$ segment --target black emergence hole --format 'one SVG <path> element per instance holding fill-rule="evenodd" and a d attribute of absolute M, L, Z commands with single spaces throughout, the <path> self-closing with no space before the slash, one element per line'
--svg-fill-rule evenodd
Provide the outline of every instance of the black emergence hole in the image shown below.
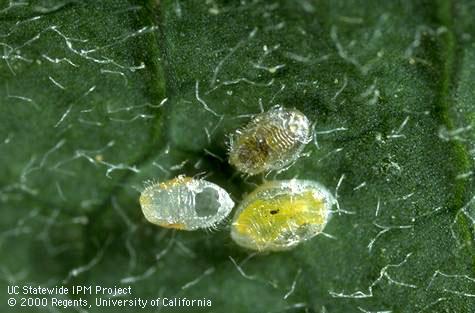
<path fill-rule="evenodd" d="M 271 210 L 270 213 L 271 214 L 273 215 L 278 213 L 279 212 L 278 208 L 277 210 Z"/>
<path fill-rule="evenodd" d="M 218 200 L 219 199 L 217 191 L 211 188 L 205 188 L 203 191 L 196 195 L 195 200 L 195 210 L 198 216 L 202 217 L 215 215 L 218 211 L 220 204 Z"/>

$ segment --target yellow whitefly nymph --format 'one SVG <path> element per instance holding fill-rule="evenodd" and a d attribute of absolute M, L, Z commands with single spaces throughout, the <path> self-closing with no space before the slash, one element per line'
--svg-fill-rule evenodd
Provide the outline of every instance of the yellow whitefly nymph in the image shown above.
<path fill-rule="evenodd" d="M 184 230 L 194 230 L 202 228 L 212 228 L 228 216 L 234 206 L 234 203 L 227 192 L 222 188 L 215 184 L 205 180 L 183 176 L 179 176 L 175 178 L 165 182 L 153 184 L 145 188 L 139 199 L 144 216 L 149 222 L 163 227 Z"/>
<path fill-rule="evenodd" d="M 259 251 L 273 251 L 288 250 L 302 242 L 312 238 L 322 232 L 331 215 L 331 209 L 336 200 L 328 190 L 320 184 L 314 181 L 293 179 L 281 181 L 270 181 L 260 186 L 243 199 L 236 212 L 232 222 L 231 235 L 232 239 L 239 245 L 246 248 Z"/>
<path fill-rule="evenodd" d="M 275 106 L 268 111 L 256 115 L 244 128 L 237 130 L 234 134 L 230 136 L 229 153 L 229 163 L 242 172 L 250 175 L 254 175 L 271 170 L 279 170 L 292 163 L 298 158 L 304 147 L 310 141 L 311 133 L 311 126 L 307 117 L 302 113 L 295 109 L 289 109 L 279 106 Z"/>

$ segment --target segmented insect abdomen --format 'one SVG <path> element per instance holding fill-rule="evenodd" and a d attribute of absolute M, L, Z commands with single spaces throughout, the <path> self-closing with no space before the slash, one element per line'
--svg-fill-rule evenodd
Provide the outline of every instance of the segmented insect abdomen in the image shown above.
<path fill-rule="evenodd" d="M 233 136 L 229 156 L 229 162 L 239 170 L 245 173 L 253 175 L 266 171 L 279 169 L 289 164 L 297 159 L 305 144 L 307 143 L 310 131 L 308 119 L 300 112 L 296 110 L 290 110 L 280 107 L 276 107 L 271 110 L 258 115 L 243 129 L 238 132 Z"/>
<path fill-rule="evenodd" d="M 280 126 L 281 125 L 262 125 L 260 131 L 262 132 L 267 144 L 273 153 L 286 153 L 296 145 L 296 138 L 286 129 Z"/>

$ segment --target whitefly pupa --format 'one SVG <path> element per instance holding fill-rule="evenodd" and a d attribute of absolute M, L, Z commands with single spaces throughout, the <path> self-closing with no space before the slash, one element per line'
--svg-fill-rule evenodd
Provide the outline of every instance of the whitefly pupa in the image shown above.
<path fill-rule="evenodd" d="M 227 192 L 219 186 L 203 179 L 198 179 L 187 177 L 182 175 L 170 180 L 164 182 L 152 184 L 145 188 L 141 194 L 139 200 L 144 215 L 147 220 L 152 223 L 166 228 L 170 228 L 182 230 L 194 230 L 202 228 L 212 228 L 228 216 L 234 206 L 234 203 Z"/>
<path fill-rule="evenodd" d="M 268 251 L 278 251 L 290 249 L 303 242 L 312 238 L 322 232 L 331 216 L 331 209 L 335 202 L 334 196 L 323 186 L 316 181 L 292 179 L 294 180 L 270 181 L 260 186 L 243 199 L 236 212 L 232 222 L 231 233 L 232 239 L 239 245 L 246 248 L 263 252 Z"/>
<path fill-rule="evenodd" d="M 264 172 L 281 169 L 287 166 L 293 162 L 298 158 L 305 146 L 311 140 L 311 126 L 307 117 L 302 113 L 295 109 L 288 109 L 281 106 L 275 106 L 268 111 L 258 114 L 243 128 L 238 130 L 230 136 L 229 147 L 229 163 L 242 172 L 251 175 L 255 175 Z"/>

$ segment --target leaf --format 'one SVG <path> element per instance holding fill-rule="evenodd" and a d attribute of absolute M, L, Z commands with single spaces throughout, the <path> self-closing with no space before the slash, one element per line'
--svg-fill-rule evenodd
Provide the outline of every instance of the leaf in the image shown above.
<path fill-rule="evenodd" d="M 194 307 L 195 312 L 470 312 L 474 306 L 475 257 L 474 253 L 475 189 L 473 184 L 475 151 L 474 69 L 475 59 L 475 8 L 470 1 L 415 1 L 388 2 L 309 1 L 164 1 L 112 1 L 96 2 L 64 1 L 0 2 L 0 100 L 0 200 L 2 211 L 0 234 L 2 285 L 63 286 L 131 286 L 132 294 L 121 299 L 187 298 L 212 300 L 212 307 Z M 332 191 L 340 203 L 324 233 L 288 252 L 256 255 L 237 247 L 229 237 L 229 221 L 214 232 L 173 232 L 145 223 L 137 200 L 145 180 L 165 180 L 183 173 L 191 176 L 206 172 L 207 178 L 228 190 L 237 202 L 265 179 L 305 178 L 319 181 Z M 251 115 L 278 104 L 298 108 L 316 123 L 316 139 L 289 171 L 245 179 L 226 163 L 226 136 L 246 123 Z M 90 313 L 131 309 L 97 307 L 95 301 L 106 295 L 67 295 L 56 298 L 88 300 Z M 172 311 L 189 312 L 190 308 L 182 305 Z M 158 308 L 149 306 L 144 311 L 156 312 Z M 10 296 L 2 293 L 2 306 Z"/>

